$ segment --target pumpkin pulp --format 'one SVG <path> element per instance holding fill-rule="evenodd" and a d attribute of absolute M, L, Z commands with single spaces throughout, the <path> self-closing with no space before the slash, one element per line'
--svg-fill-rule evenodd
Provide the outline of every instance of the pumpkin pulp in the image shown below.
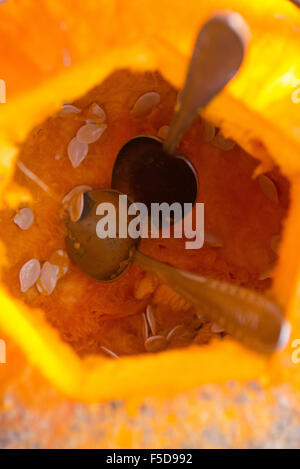
<path fill-rule="evenodd" d="M 14 223 L 15 210 L 7 207 L 0 214 L 0 227 L 5 248 L 6 262 L 2 269 L 3 280 L 12 295 L 30 307 L 42 310 L 48 322 L 58 330 L 63 340 L 71 345 L 80 356 L 107 353 L 107 348 L 119 356 L 145 353 L 145 312 L 149 304 L 155 319 L 155 330 L 151 333 L 166 336 L 175 326 L 182 325 L 179 333 L 174 335 L 166 347 L 175 348 L 191 344 L 206 345 L 214 336 L 223 337 L 204 317 L 170 289 L 133 265 L 129 271 L 117 281 L 106 285 L 92 281 L 72 263 L 65 277 L 60 279 L 51 295 L 41 295 L 34 284 L 25 294 L 20 291 L 19 274 L 23 264 L 34 257 L 42 264 L 50 259 L 54 252 L 65 248 L 66 231 L 62 218 L 62 200 L 69 191 L 80 184 L 94 188 L 110 186 L 112 168 L 118 151 L 128 139 L 140 134 L 157 135 L 162 126 L 168 125 L 172 118 L 178 92 L 157 72 L 134 73 L 127 70 L 119 70 L 74 103 L 81 113 L 57 113 L 33 129 L 21 147 L 18 160 L 31 171 L 50 189 L 50 193 L 40 188 L 17 167 L 11 185 L 20 187 L 24 194 L 20 207 L 30 207 L 35 217 L 33 225 L 24 232 Z M 205 131 L 206 123 L 199 117 L 189 130 L 181 143 L 181 149 L 190 159 L 198 172 L 199 182 L 198 202 L 205 203 L 205 229 L 208 234 L 207 241 L 202 249 L 186 251 L 183 239 L 143 239 L 140 247 L 143 252 L 162 261 L 189 271 L 221 279 L 262 291 L 270 288 L 271 278 L 262 274 L 276 262 L 277 256 L 272 241 L 279 236 L 289 203 L 289 184 L 276 167 L 267 174 L 276 187 L 278 200 L 266 193 L 255 174 L 259 163 L 237 145 L 223 150 L 216 140 L 207 142 Z M 90 118 L 89 111 L 96 102 L 105 111 L 107 128 L 99 140 L 91 144 L 87 155 L 77 168 L 73 167 L 68 156 L 67 146 L 79 129 Z M 146 116 L 136 117 L 130 112 L 139 97 L 150 90 L 160 94 L 160 102 Z M 212 237 L 219 240 L 217 244 L 208 240 Z"/>

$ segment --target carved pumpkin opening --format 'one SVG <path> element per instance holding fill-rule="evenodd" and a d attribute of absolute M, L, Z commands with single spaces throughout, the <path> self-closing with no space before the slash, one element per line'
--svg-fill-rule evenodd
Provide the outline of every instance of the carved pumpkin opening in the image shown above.
<path fill-rule="evenodd" d="M 102 284 L 92 281 L 71 262 L 66 273 L 56 253 L 65 249 L 65 228 L 62 219 L 62 201 L 73 188 L 82 185 L 94 188 L 109 187 L 113 164 L 118 151 L 129 138 L 142 134 L 163 136 L 166 127 L 171 121 L 178 92 L 157 72 L 134 73 L 127 70 L 119 70 L 110 75 L 104 82 L 33 129 L 21 146 L 11 187 L 19 187 L 23 194 L 17 207 L 4 209 L 0 214 L 0 228 L 6 252 L 2 279 L 12 295 L 30 307 L 42 310 L 48 322 L 59 331 L 60 336 L 82 357 L 92 354 L 100 354 L 121 356 L 182 347 L 192 344 L 203 345 L 218 337 L 222 340 L 226 333 L 208 321 L 179 296 L 134 265 L 124 277 L 110 284 Z M 272 269 L 276 262 L 282 224 L 289 206 L 289 183 L 276 166 L 263 175 L 258 161 L 233 142 L 225 138 L 220 130 L 199 117 L 182 140 L 181 147 L 196 167 L 199 178 L 199 201 L 205 203 L 205 244 L 201 250 L 186 251 L 183 240 L 175 239 L 142 240 L 141 247 L 144 252 L 174 266 L 263 291 L 271 286 Z M 107 124 L 97 139 L 88 146 L 88 151 L 71 152 L 69 144 L 84 124 Z M 61 276 L 55 269 L 44 275 L 44 282 L 36 278 L 32 285 L 19 283 L 23 265 L 34 259 L 42 266 L 48 262 L 61 267 Z M 148 92 L 158 92 L 159 100 L 144 113 L 132 112 L 139 98 Z M 144 342 L 150 335 L 158 335 L 164 338 L 154 344 Z M 265 150 L 260 142 L 252 141 L 255 152 Z"/>

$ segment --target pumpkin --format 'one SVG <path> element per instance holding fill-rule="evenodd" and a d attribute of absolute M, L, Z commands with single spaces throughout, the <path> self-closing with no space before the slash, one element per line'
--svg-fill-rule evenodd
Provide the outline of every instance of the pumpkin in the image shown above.
<path fill-rule="evenodd" d="M 238 76 L 205 110 L 203 117 L 221 129 L 223 134 L 261 162 L 256 173 L 270 171 L 275 163 L 290 184 L 290 203 L 284 226 L 271 294 L 284 309 L 293 327 L 290 345 L 284 350 L 269 357 L 257 355 L 231 340 L 212 340 L 208 345 L 176 349 L 157 354 L 128 356 L 116 361 L 96 354 L 80 358 L 47 321 L 41 311 L 30 308 L 12 294 L 4 280 L 1 286 L 0 332 L 7 345 L 7 365 L 0 365 L 0 380 L 6 429 L 26 428 L 23 418 L 24 413 L 52 426 L 47 436 L 36 421 L 29 436 L 19 435 L 19 443 L 11 440 L 1 425 L 0 440 L 9 445 L 134 447 L 139 446 L 243 446 L 268 444 L 283 416 L 298 409 L 300 404 L 296 393 L 300 385 L 297 364 L 292 361 L 293 345 L 300 333 L 299 310 L 299 234 L 298 208 L 300 203 L 299 176 L 300 121 L 297 100 L 300 72 L 300 64 L 297 59 L 300 37 L 300 13 L 291 3 L 279 1 L 216 1 L 213 5 L 191 0 L 187 6 L 178 1 L 112 1 L 41 1 L 12 0 L 0 6 L 1 76 L 7 86 L 7 102 L 0 107 L 0 180 L 3 203 L 15 209 L 27 195 L 11 182 L 20 147 L 34 127 L 60 108 L 63 102 L 72 102 L 106 79 L 115 69 L 129 69 L 140 72 L 157 70 L 177 90 L 182 86 L 195 37 L 200 26 L 215 10 L 226 9 L 240 12 L 249 24 L 252 39 L 246 59 Z M 293 431 L 300 422 L 293 416 L 285 445 L 296 444 Z M 9 254 L 1 243 L 2 263 L 5 268 Z M 250 411 L 254 417 L 254 426 L 247 417 Z M 62 417 L 66 423 L 63 431 L 59 425 Z"/>

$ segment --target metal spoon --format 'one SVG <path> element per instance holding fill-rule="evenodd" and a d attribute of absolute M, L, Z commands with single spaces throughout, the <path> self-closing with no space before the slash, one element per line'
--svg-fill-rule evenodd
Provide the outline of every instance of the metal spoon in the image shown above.
<path fill-rule="evenodd" d="M 110 282 L 120 277 L 129 267 L 134 260 L 141 268 L 153 274 L 184 297 L 203 314 L 221 326 L 229 333 L 245 345 L 259 352 L 269 353 L 286 345 L 290 330 L 289 325 L 285 320 L 279 307 L 269 299 L 259 293 L 228 283 L 203 277 L 175 268 L 151 258 L 137 250 L 139 239 L 125 238 L 119 237 L 120 227 L 118 223 L 120 211 L 124 210 L 128 211 L 128 206 L 119 205 L 119 192 L 109 189 L 97 189 L 84 194 L 84 205 L 80 219 L 76 222 L 67 217 L 66 222 L 68 233 L 66 243 L 68 252 L 72 260 L 88 275 L 98 282 Z M 97 207 L 103 203 L 111 203 L 116 209 L 116 237 L 101 239 L 97 236 L 96 227 L 102 216 L 97 215 Z"/>
<path fill-rule="evenodd" d="M 198 114 L 226 85 L 234 76 L 239 69 L 243 60 L 249 37 L 248 27 L 240 15 L 232 12 L 220 12 L 208 20 L 201 29 L 197 38 L 184 87 L 181 92 L 175 115 L 164 143 L 156 137 L 144 136 L 138 136 L 128 141 L 121 149 L 116 159 L 113 169 L 111 187 L 130 196 L 131 200 L 145 203 L 149 208 L 150 202 L 164 202 L 194 203 L 197 197 L 198 181 L 196 172 L 191 162 L 177 148 L 181 139 Z"/>

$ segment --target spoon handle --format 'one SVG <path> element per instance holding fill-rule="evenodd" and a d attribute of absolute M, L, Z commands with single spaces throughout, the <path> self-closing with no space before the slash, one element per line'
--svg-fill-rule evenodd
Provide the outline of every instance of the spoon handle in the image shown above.
<path fill-rule="evenodd" d="M 240 68 L 248 42 L 249 34 L 248 26 L 243 19 L 238 13 L 230 12 L 219 12 L 207 21 L 201 29 L 197 38 L 184 87 L 180 94 L 180 99 L 177 105 L 176 113 L 171 125 L 166 139 L 164 143 L 164 148 L 169 154 L 173 154 L 183 136 L 198 114 L 199 110 L 207 105 L 225 86 L 234 76 Z"/>
<path fill-rule="evenodd" d="M 284 318 L 280 309 L 276 304 L 266 297 L 254 291 L 222 281 L 211 279 L 190 273 L 167 265 L 136 251 L 134 260 L 140 267 L 156 276 L 160 280 L 168 285 L 184 297 L 209 319 L 215 322 L 238 340 L 248 347 L 259 352 L 270 353 L 285 346 L 289 338 L 290 332 L 290 325 Z"/>
<path fill-rule="evenodd" d="M 300 0 L 290 0 L 292 3 L 298 7 L 300 7 Z"/>

